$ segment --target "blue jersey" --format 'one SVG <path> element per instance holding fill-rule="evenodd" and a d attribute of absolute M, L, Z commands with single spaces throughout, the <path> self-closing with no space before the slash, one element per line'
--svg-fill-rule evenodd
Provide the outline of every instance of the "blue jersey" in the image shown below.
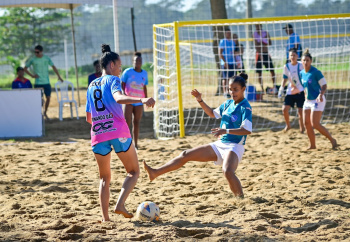
<path fill-rule="evenodd" d="M 316 68 L 312 66 L 308 72 L 306 72 L 303 69 L 300 73 L 300 78 L 302 82 L 303 87 L 306 89 L 307 93 L 307 99 L 310 100 L 315 100 L 318 96 L 319 95 L 321 90 L 321 86 L 325 85 L 326 81 L 322 73 Z"/>
<path fill-rule="evenodd" d="M 121 83 L 118 77 L 110 75 L 107 75 L 96 79 L 89 85 L 87 92 L 86 112 L 91 113 L 92 122 L 91 133 L 91 142 L 93 146 L 99 143 L 117 138 L 129 138 L 131 137 L 129 129 L 123 114 L 122 105 L 116 102 L 113 96 L 115 92 L 121 91 Z"/>
<path fill-rule="evenodd" d="M 242 127 L 248 131 L 252 132 L 252 109 L 250 105 L 246 99 L 243 99 L 239 104 L 235 104 L 233 99 L 227 101 L 214 110 L 214 114 L 216 118 L 221 118 L 220 128 L 225 129 L 238 129 Z M 238 135 L 226 134 L 221 136 L 221 141 L 224 143 L 235 143 L 239 144 L 244 145 L 246 140 L 247 135 Z"/>
<path fill-rule="evenodd" d="M 295 44 L 296 46 L 298 43 L 297 53 L 299 58 L 300 58 L 302 53 L 301 52 L 301 45 L 300 38 L 296 33 L 292 33 L 289 37 L 288 41 L 287 42 L 287 49 L 286 51 L 287 55 L 287 59 L 289 59 L 289 53 L 290 49 L 295 48 Z"/>
<path fill-rule="evenodd" d="M 31 83 L 28 79 L 24 79 L 24 82 L 23 82 L 18 78 L 17 78 L 13 81 L 12 85 L 12 89 L 27 88 L 32 88 L 32 84 Z"/>
<path fill-rule="evenodd" d="M 222 39 L 220 42 L 219 47 L 220 51 L 221 49 L 223 50 L 222 54 L 227 64 L 233 64 L 235 63 L 234 59 L 234 55 L 235 43 L 232 39 Z M 221 59 L 220 58 L 221 64 L 222 65 L 224 65 L 224 61 Z"/>
<path fill-rule="evenodd" d="M 100 77 L 101 77 L 101 73 L 92 73 L 94 74 L 90 74 L 88 77 L 88 87 L 92 81 Z"/>
<path fill-rule="evenodd" d="M 125 94 L 129 96 L 134 97 L 145 98 L 145 95 L 144 86 L 148 85 L 148 75 L 147 73 L 144 69 L 140 72 L 134 71 L 136 70 L 132 67 L 127 69 L 123 72 L 121 79 L 122 82 L 125 83 Z M 135 106 L 139 106 L 144 105 L 141 103 L 137 103 L 131 105 Z"/>

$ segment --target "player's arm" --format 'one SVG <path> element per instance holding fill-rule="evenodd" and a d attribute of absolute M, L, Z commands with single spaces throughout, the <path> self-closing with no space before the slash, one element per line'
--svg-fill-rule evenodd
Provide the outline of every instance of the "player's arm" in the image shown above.
<path fill-rule="evenodd" d="M 90 114 L 90 112 L 86 112 L 86 121 L 91 124 L 92 124 L 91 112 Z"/>
<path fill-rule="evenodd" d="M 147 98 L 147 86 L 145 84 L 143 88 L 144 92 L 145 98 Z"/>
<path fill-rule="evenodd" d="M 121 82 L 121 85 L 123 93 L 125 94 L 125 90 L 126 84 L 125 82 Z"/>
<path fill-rule="evenodd" d="M 63 81 L 63 80 L 60 75 L 56 67 L 53 65 L 52 68 L 56 74 L 58 78 L 62 83 Z"/>
<path fill-rule="evenodd" d="M 142 98 L 132 97 L 124 95 L 123 95 L 121 91 L 117 91 L 113 93 L 113 97 L 117 103 L 122 104 L 127 104 L 140 103 L 140 102 L 144 104 L 149 107 L 154 107 L 155 103 L 155 101 L 152 97 L 150 98 Z"/>
<path fill-rule="evenodd" d="M 203 100 L 201 96 L 201 93 L 197 90 L 195 89 L 191 91 L 191 95 L 193 95 L 196 99 L 198 103 L 199 103 L 201 107 L 207 115 L 213 118 L 215 118 L 215 116 L 212 108 L 207 105 Z"/>
<path fill-rule="evenodd" d="M 223 55 L 223 53 L 224 49 L 222 48 L 220 48 L 219 55 L 220 59 L 223 60 L 225 68 L 227 68 L 227 64 L 225 59 Z"/>
<path fill-rule="evenodd" d="M 211 133 L 216 137 L 220 136 L 221 135 L 228 134 L 235 135 L 239 135 L 244 136 L 242 135 L 247 135 L 251 134 L 251 131 L 246 130 L 244 127 L 241 127 L 237 129 L 225 129 L 217 128 L 211 129 Z"/>
<path fill-rule="evenodd" d="M 36 73 L 35 75 L 30 72 L 29 73 L 28 67 L 25 66 L 24 68 L 24 72 L 33 78 L 39 78 L 39 77 Z"/>

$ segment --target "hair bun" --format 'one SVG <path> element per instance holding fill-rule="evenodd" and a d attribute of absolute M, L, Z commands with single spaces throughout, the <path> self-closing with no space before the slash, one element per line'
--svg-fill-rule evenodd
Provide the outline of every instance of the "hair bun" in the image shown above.
<path fill-rule="evenodd" d="M 310 54 L 309 49 L 310 48 L 306 48 L 304 52 L 305 55 Z"/>
<path fill-rule="evenodd" d="M 242 73 L 239 74 L 240 78 L 241 77 L 246 81 L 248 79 L 248 75 L 247 74 L 242 72 Z"/>
<path fill-rule="evenodd" d="M 106 44 L 102 44 L 101 48 L 102 46 L 102 53 L 111 52 L 110 46 Z"/>

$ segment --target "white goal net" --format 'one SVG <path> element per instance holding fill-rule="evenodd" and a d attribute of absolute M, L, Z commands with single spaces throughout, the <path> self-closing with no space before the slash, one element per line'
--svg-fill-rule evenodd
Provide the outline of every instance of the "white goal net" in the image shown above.
<path fill-rule="evenodd" d="M 322 123 L 328 123 L 349 122 L 350 114 L 350 76 L 350 13 L 341 15 L 321 16 L 287 17 L 268 19 L 194 21 L 154 25 L 154 75 L 155 95 L 157 102 L 154 112 L 154 126 L 157 138 L 162 138 L 178 136 L 184 136 L 185 134 L 209 132 L 211 128 L 219 126 L 220 121 L 208 117 L 190 94 L 191 90 L 195 88 L 201 92 L 204 101 L 214 109 L 227 100 L 222 89 L 222 76 L 218 53 L 220 40 L 224 38 L 225 33 L 228 29 L 237 36 L 238 44 L 237 54 L 242 56 L 244 70 L 249 76 L 246 96 L 253 109 L 253 130 L 278 129 L 285 127 L 282 111 L 283 99 L 279 99 L 273 87 L 281 85 L 283 68 L 287 58 L 287 43 L 289 36 L 283 28 L 289 24 L 293 26 L 293 32 L 300 36 L 301 49 L 309 48 L 313 58 L 312 65 L 321 70 L 327 81 L 328 89 L 326 95 L 327 103 L 322 119 Z M 258 77 L 255 61 L 256 51 L 253 38 L 257 23 L 261 25 L 263 30 L 269 32 L 272 44 L 267 48 L 274 67 L 267 70 L 263 66 L 262 75 L 262 87 Z M 290 111 L 290 119 L 292 126 L 297 124 L 297 109 L 293 107 Z M 235 66 L 231 69 L 237 73 L 243 71 L 242 67 Z M 275 72 L 276 82 L 272 79 L 271 70 Z"/>

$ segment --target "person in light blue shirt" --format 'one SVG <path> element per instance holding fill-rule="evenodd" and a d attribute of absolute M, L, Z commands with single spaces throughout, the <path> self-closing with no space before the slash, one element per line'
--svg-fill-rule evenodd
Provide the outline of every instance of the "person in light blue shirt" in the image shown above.
<path fill-rule="evenodd" d="M 228 80 L 235 75 L 235 65 L 234 67 L 235 61 L 234 53 L 235 47 L 235 43 L 233 39 L 232 38 L 231 32 L 229 29 L 225 30 L 225 38 L 220 41 L 219 46 L 219 54 L 221 67 L 222 77 L 222 84 L 224 95 L 225 97 L 230 98 L 228 87 Z"/>
<path fill-rule="evenodd" d="M 213 118 L 221 119 L 220 127 L 212 129 L 212 134 L 216 137 L 222 137 L 218 141 L 205 145 L 200 146 L 183 152 L 177 157 L 160 167 L 156 169 L 149 166 L 144 161 L 144 167 L 148 173 L 149 179 L 152 181 L 157 177 L 165 173 L 176 170 L 183 166 L 189 161 L 199 161 L 204 162 L 213 161 L 217 165 L 222 165 L 222 169 L 225 176 L 234 195 L 239 197 L 243 197 L 243 192 L 241 184 L 235 172 L 243 156 L 247 135 L 251 134 L 252 130 L 252 109 L 249 103 L 244 97 L 244 92 L 246 88 L 246 82 L 248 75 L 242 72 L 239 76 L 235 76 L 229 81 L 230 92 L 232 99 L 226 101 L 216 109 L 212 109 L 203 101 L 201 93 L 195 89 L 191 92 L 206 114 Z"/>
<path fill-rule="evenodd" d="M 147 98 L 147 94 L 148 76 L 147 71 L 142 69 L 142 56 L 140 52 L 136 52 L 134 55 L 133 67 L 126 69 L 123 73 L 121 78 L 123 91 L 127 96 L 141 98 Z M 136 150 L 138 147 L 138 140 L 140 125 L 141 120 L 143 112 L 143 104 L 141 103 L 127 104 L 125 108 L 124 114 L 129 127 L 132 131 Z M 134 118 L 131 117 L 134 116 Z"/>
<path fill-rule="evenodd" d="M 286 55 L 287 59 L 286 63 L 290 62 L 289 61 L 289 52 L 291 49 L 295 49 L 297 50 L 298 60 L 299 61 L 301 60 L 302 52 L 300 37 L 294 32 L 293 27 L 291 24 L 286 24 L 285 28 L 284 26 L 283 28 L 289 36 L 287 43 L 286 50 Z"/>
<path fill-rule="evenodd" d="M 307 149 L 316 149 L 316 143 L 314 129 L 317 129 L 319 132 L 330 140 L 333 149 L 337 148 L 337 141 L 332 136 L 326 128 L 320 123 L 324 109 L 326 104 L 326 100 L 324 95 L 327 89 L 327 83 L 322 73 L 316 68 L 312 66 L 312 57 L 307 48 L 302 57 L 302 63 L 305 69 L 300 72 L 300 79 L 305 90 L 305 97 L 306 99 L 303 106 L 303 118 L 305 127 L 307 131 L 308 136 L 310 143 L 310 147 Z"/>

